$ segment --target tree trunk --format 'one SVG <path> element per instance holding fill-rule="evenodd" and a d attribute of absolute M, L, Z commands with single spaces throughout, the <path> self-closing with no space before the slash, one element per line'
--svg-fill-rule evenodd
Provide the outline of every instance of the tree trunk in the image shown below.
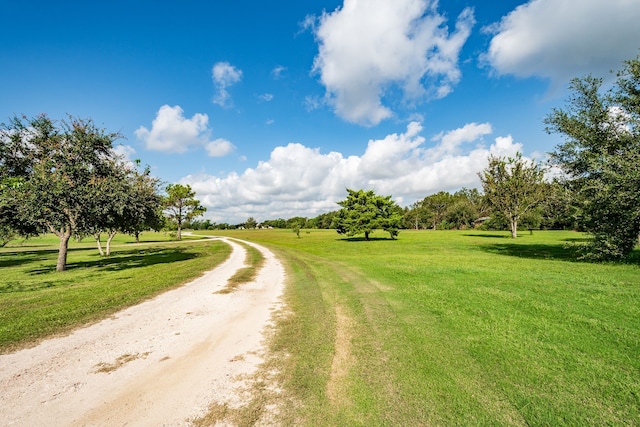
<path fill-rule="evenodd" d="M 365 231 L 365 240 L 369 241 L 367 240 L 369 240 L 369 232 L 367 231 Z"/>
<path fill-rule="evenodd" d="M 106 245 L 106 256 L 109 257 L 110 255 L 110 245 L 112 240 L 117 233 L 117 230 L 116 230 L 109 233 Z"/>
<path fill-rule="evenodd" d="M 517 226 L 518 220 L 516 219 L 512 219 L 511 222 L 511 235 L 513 239 L 517 238 Z"/>
<path fill-rule="evenodd" d="M 177 240 L 181 240 L 181 227 L 179 223 L 177 230 Z"/>
<path fill-rule="evenodd" d="M 66 270 L 66 266 L 68 247 L 68 243 L 72 233 L 71 227 L 66 228 L 68 229 L 63 229 L 58 235 L 60 239 L 59 252 L 57 262 L 56 271 L 60 272 Z"/>
<path fill-rule="evenodd" d="M 102 248 L 100 239 L 101 237 L 100 233 L 98 233 L 94 235 L 95 241 L 96 239 L 98 249 L 100 254 L 100 256 L 104 257 L 105 256 L 104 252 Z"/>
<path fill-rule="evenodd" d="M 136 243 L 140 243 L 140 238 L 139 240 L 140 232 L 136 231 L 135 234 L 135 241 Z"/>

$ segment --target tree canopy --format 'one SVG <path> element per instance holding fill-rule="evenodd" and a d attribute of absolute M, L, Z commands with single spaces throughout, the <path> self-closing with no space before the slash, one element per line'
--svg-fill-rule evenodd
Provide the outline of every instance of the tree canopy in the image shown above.
<path fill-rule="evenodd" d="M 402 210 L 395 202 L 391 200 L 391 196 L 381 196 L 377 195 L 372 191 L 357 190 L 347 189 L 348 195 L 346 199 L 337 203 L 343 208 L 334 215 L 334 224 L 338 233 L 353 236 L 360 234 L 364 234 L 366 240 L 369 240 L 369 236 L 377 229 L 382 229 L 389 233 L 393 240 L 398 234 L 399 230 L 402 226 Z"/>
<path fill-rule="evenodd" d="M 189 185 L 175 184 L 169 184 L 166 188 L 167 195 L 164 199 L 164 207 L 167 217 L 177 225 L 177 239 L 181 241 L 181 232 L 183 223 L 202 215 L 206 210 L 195 197 L 195 193 Z"/>
<path fill-rule="evenodd" d="M 545 120 L 547 132 L 565 135 L 565 142 L 558 145 L 552 154 L 552 161 L 565 172 L 567 186 L 573 190 L 582 213 L 580 220 L 588 231 L 595 236 L 586 256 L 602 259 L 614 259 L 626 257 L 636 245 L 640 229 L 640 57 L 625 62 L 622 70 L 618 72 L 616 84 L 606 92 L 602 91 L 603 79 L 590 76 L 573 79 L 570 86 L 571 94 L 564 109 L 554 109 Z"/>
<path fill-rule="evenodd" d="M 103 219 L 102 215 L 108 207 L 100 203 L 104 201 L 103 195 L 112 189 L 106 183 L 119 173 L 122 166 L 112 148 L 112 142 L 121 136 L 116 133 L 109 133 L 95 126 L 94 121 L 70 117 L 66 120 L 55 122 L 43 114 L 35 118 L 15 117 L 7 124 L 2 124 L 0 131 L 0 179 L 2 183 L 2 205 L 0 209 L 0 222 L 25 235 L 39 234 L 44 228 L 57 235 L 60 240 L 57 271 L 66 270 L 68 241 L 73 234 L 84 235 L 94 229 L 97 222 Z"/>
<path fill-rule="evenodd" d="M 509 221 L 512 237 L 516 239 L 518 223 L 522 216 L 540 204 L 544 198 L 545 190 L 544 181 L 544 172 L 539 165 L 522 157 L 521 153 L 517 153 L 516 158 L 490 156 L 488 166 L 479 175 L 485 195 L 485 200 L 488 205 L 503 215 Z"/>

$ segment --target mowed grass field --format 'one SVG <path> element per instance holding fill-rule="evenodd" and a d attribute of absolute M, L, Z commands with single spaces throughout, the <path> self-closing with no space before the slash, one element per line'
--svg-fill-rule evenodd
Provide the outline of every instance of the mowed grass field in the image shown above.
<path fill-rule="evenodd" d="M 622 264 L 597 264 L 578 261 L 575 248 L 585 237 L 574 232 L 525 232 L 515 241 L 504 232 L 460 231 L 402 231 L 396 241 L 388 240 L 382 230 L 373 234 L 373 240 L 344 239 L 333 230 L 303 230 L 298 238 L 289 230 L 241 230 L 206 232 L 262 243 L 276 253 L 288 269 L 287 308 L 280 313 L 269 343 L 271 352 L 254 390 L 255 399 L 236 412 L 226 407 L 224 412 L 238 425 L 251 425 L 272 403 L 280 406 L 273 424 L 313 426 L 447 426 L 460 425 L 597 426 L 640 425 L 640 253 L 636 250 L 630 262 Z M 32 241 L 0 250 L 0 335 L 3 352 L 42 337 L 64 331 L 188 280 L 227 257 L 229 249 L 222 242 L 176 243 L 154 241 L 141 248 L 123 240 L 110 259 L 100 258 L 90 242 L 74 247 L 69 256 L 70 269 L 62 274 L 55 273 L 55 242 Z"/>
<path fill-rule="evenodd" d="M 214 267 L 226 259 L 231 251 L 229 246 L 219 241 L 211 240 L 195 242 L 186 237 L 181 242 L 171 241 L 170 237 L 160 233 L 142 233 L 140 245 L 131 236 L 117 235 L 112 244 L 112 255 L 106 258 L 100 256 L 94 239 L 85 239 L 80 242 L 71 241 L 68 256 L 67 271 L 55 272 L 58 238 L 52 235 L 26 240 L 15 240 L 0 250 L 0 354 L 36 343 L 43 338 L 67 332 L 79 326 L 103 319 L 121 309 L 138 303 L 199 276 L 203 272 Z"/>
<path fill-rule="evenodd" d="M 636 250 L 630 263 L 621 264 L 597 264 L 578 261 L 575 248 L 586 236 L 572 232 L 525 232 L 516 241 L 507 237 L 507 233 L 474 231 L 402 231 L 397 241 L 386 240 L 386 233 L 376 232 L 372 241 L 345 240 L 334 231 L 312 230 L 298 238 L 289 230 L 246 230 L 230 232 L 226 235 L 262 243 L 275 250 L 288 267 L 290 281 L 286 297 L 290 312 L 282 318 L 272 344 L 271 366 L 283 391 L 279 394 L 263 393 L 263 404 L 284 403 L 280 422 L 285 425 L 442 426 L 464 425 L 591 426 L 640 425 L 640 254 Z"/>

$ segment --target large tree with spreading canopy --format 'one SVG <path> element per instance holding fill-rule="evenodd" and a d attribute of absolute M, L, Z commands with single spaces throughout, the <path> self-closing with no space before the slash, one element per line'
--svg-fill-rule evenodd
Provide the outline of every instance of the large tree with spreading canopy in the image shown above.
<path fill-rule="evenodd" d="M 626 61 L 617 75 L 617 81 L 610 89 L 603 91 L 603 79 L 590 76 L 573 79 L 570 86 L 571 94 L 565 108 L 554 109 L 545 120 L 547 132 L 564 135 L 565 141 L 557 146 L 550 158 L 564 172 L 566 184 L 574 193 L 582 214 L 581 223 L 594 237 L 586 256 L 601 259 L 616 259 L 626 257 L 636 245 L 640 230 L 640 57 Z"/>
<path fill-rule="evenodd" d="M 103 196 L 111 189 L 105 184 L 117 176 L 122 165 L 112 148 L 113 142 L 121 136 L 116 133 L 110 133 L 96 126 L 93 121 L 71 117 L 58 123 L 43 115 L 33 118 L 15 117 L 7 124 L 0 125 L 0 174 L 2 196 L 1 223 L 9 225 L 19 233 L 25 235 L 37 234 L 47 229 L 59 237 L 59 251 L 56 269 L 61 272 L 66 269 L 68 242 L 72 235 L 87 235 L 95 226 L 105 209 L 109 209 L 107 198 Z"/>
<path fill-rule="evenodd" d="M 395 202 L 391 200 L 391 196 L 381 196 L 377 195 L 372 191 L 357 190 L 347 189 L 348 194 L 346 199 L 337 203 L 343 208 L 334 216 L 334 224 L 338 233 L 353 236 L 360 234 L 364 234 L 366 240 L 369 240 L 370 234 L 377 229 L 382 229 L 389 233 L 392 239 L 396 237 L 402 225 L 402 210 Z"/>

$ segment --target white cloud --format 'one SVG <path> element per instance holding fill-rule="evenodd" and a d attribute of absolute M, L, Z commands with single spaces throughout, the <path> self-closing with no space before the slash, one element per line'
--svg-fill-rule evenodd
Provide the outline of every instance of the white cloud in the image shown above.
<path fill-rule="evenodd" d="M 266 94 L 259 95 L 258 98 L 263 101 L 266 102 L 268 102 L 272 100 L 274 96 L 273 95 L 269 93 L 264 93 Z"/>
<path fill-rule="evenodd" d="M 228 141 L 220 139 L 211 142 L 211 131 L 208 125 L 208 118 L 207 114 L 196 113 L 189 119 L 184 117 L 182 108 L 178 106 L 163 105 L 158 111 L 150 130 L 142 126 L 134 132 L 137 138 L 145 143 L 147 149 L 152 150 L 168 152 L 183 153 L 191 147 L 200 147 L 204 146 L 211 156 L 219 157 L 230 153 L 233 149 L 233 145 Z"/>
<path fill-rule="evenodd" d="M 439 98 L 446 96 L 460 79 L 460 72 L 457 64 L 460 50 L 467 39 L 475 22 L 472 9 L 466 8 L 458 18 L 453 32 L 449 33 L 445 17 L 437 12 L 437 0 L 370 0 L 366 2 L 354 0 L 345 0 L 343 7 L 322 15 L 317 25 L 312 25 L 306 20 L 306 27 L 313 29 L 320 49 L 314 61 L 313 70 L 319 73 L 321 82 L 325 86 L 327 102 L 334 108 L 336 114 L 348 121 L 365 125 L 376 125 L 381 121 L 392 116 L 393 112 L 383 102 L 386 90 L 394 86 L 401 90 L 405 102 L 412 103 L 428 97 Z"/>
<path fill-rule="evenodd" d="M 231 98 L 227 88 L 239 82 L 242 77 L 242 71 L 233 66 L 227 62 L 218 62 L 213 66 L 212 73 L 213 82 L 217 91 L 212 102 L 223 107 L 228 107 L 232 106 Z"/>
<path fill-rule="evenodd" d="M 491 125 L 487 123 L 471 123 L 450 132 L 442 133 L 431 139 L 433 146 L 425 147 L 425 138 L 421 136 L 422 126 L 417 122 L 411 122 L 404 133 L 389 135 L 379 140 L 370 140 L 362 156 L 344 156 L 338 152 L 321 153 L 319 149 L 306 147 L 298 143 L 275 147 L 268 160 L 259 162 L 255 168 L 248 168 L 242 174 L 232 173 L 223 178 L 204 174 L 186 176 L 182 181 L 191 185 L 204 205 L 208 208 L 208 217 L 219 222 L 241 222 L 250 216 L 260 220 L 301 216 L 313 217 L 338 208 L 336 202 L 345 197 L 346 188 L 371 189 L 382 195 L 393 195 L 395 199 L 407 204 L 441 190 L 453 191 L 462 187 L 479 187 L 477 173 L 486 167 L 488 155 L 513 155 L 522 149 L 522 145 L 514 142 L 511 136 L 497 138 L 488 147 L 482 138 L 491 133 Z"/>
<path fill-rule="evenodd" d="M 640 34 L 640 2 L 635 0 L 533 0 L 518 7 L 493 26 L 485 30 L 495 33 L 488 51 L 483 57 L 498 74 L 511 74 L 521 77 L 537 76 L 550 79 L 556 84 L 561 84 L 573 77 L 578 77 L 588 73 L 604 76 L 612 69 L 620 69 L 622 60 L 634 58 L 638 53 Z"/>
<path fill-rule="evenodd" d="M 136 168 L 136 162 L 140 161 L 131 157 L 137 152 L 132 146 L 128 145 L 119 144 L 113 148 L 113 152 L 124 164 L 128 168 L 132 170 Z"/>
<path fill-rule="evenodd" d="M 205 147 L 207 152 L 210 157 L 223 157 L 231 153 L 235 148 L 233 144 L 227 140 L 220 138 L 214 141 L 208 142 Z"/>

